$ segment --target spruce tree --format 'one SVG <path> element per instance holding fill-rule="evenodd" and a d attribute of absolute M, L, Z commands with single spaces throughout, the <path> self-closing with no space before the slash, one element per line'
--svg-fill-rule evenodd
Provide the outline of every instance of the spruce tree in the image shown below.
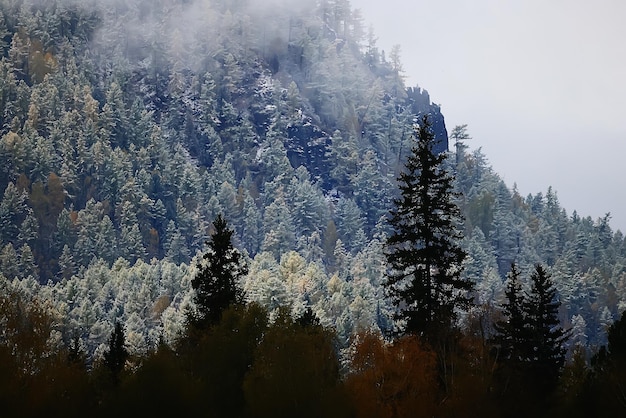
<path fill-rule="evenodd" d="M 527 354 L 524 349 L 527 339 L 527 327 L 525 313 L 524 314 L 525 301 L 520 281 L 520 272 L 517 266 L 513 263 L 508 274 L 505 294 L 507 302 L 502 305 L 502 314 L 504 318 L 495 324 L 495 329 L 497 333 L 494 339 L 494 343 L 499 347 L 499 358 L 515 368 L 527 360 Z"/>
<path fill-rule="evenodd" d="M 124 331 L 121 323 L 116 321 L 115 324 L 114 329 L 110 337 L 108 351 L 104 353 L 104 365 L 109 369 L 112 374 L 114 382 L 118 382 L 119 375 L 124 368 L 129 354 L 126 347 Z"/>
<path fill-rule="evenodd" d="M 508 302 L 502 305 L 504 319 L 495 324 L 497 334 L 493 341 L 499 349 L 499 358 L 502 366 L 501 375 L 504 379 L 502 389 L 516 397 L 530 396 L 535 401 L 545 400 L 555 387 L 562 367 L 564 363 L 566 350 L 564 344 L 569 335 L 561 328 L 558 313 L 560 305 L 556 293 L 556 289 L 549 275 L 541 265 L 537 264 L 531 275 L 531 287 L 529 292 L 523 292 L 519 280 L 520 273 L 514 264 L 508 277 L 506 296 Z"/>
<path fill-rule="evenodd" d="M 568 337 L 568 333 L 563 330 L 558 317 L 560 304 L 554 284 L 550 277 L 541 264 L 537 264 L 531 276 L 531 289 L 524 304 L 524 309 L 526 313 L 526 320 L 529 328 L 528 343 L 530 365 L 531 373 L 537 378 L 538 382 L 551 387 L 555 385 L 565 360 L 565 351 L 564 344 Z"/>
<path fill-rule="evenodd" d="M 204 262 L 198 264 L 198 272 L 191 283 L 195 293 L 194 299 L 197 310 L 188 312 L 188 319 L 193 326 L 199 329 L 205 329 L 219 322 L 223 311 L 233 304 L 239 304 L 243 302 L 244 295 L 239 283 L 240 278 L 248 273 L 247 267 L 242 259 L 241 253 L 233 246 L 231 240 L 234 231 L 229 229 L 226 220 L 220 215 L 212 222 L 215 230 L 207 244 L 209 248 L 203 257 Z"/>
<path fill-rule="evenodd" d="M 460 245 L 462 234 L 457 228 L 461 218 L 460 211 L 454 202 L 453 177 L 444 167 L 446 153 L 435 154 L 434 150 L 436 142 L 428 118 L 424 115 L 421 126 L 415 133 L 417 142 L 412 151 L 398 180 L 401 196 L 394 200 L 395 207 L 391 212 L 390 223 L 394 230 L 387 240 L 386 256 L 390 267 L 385 285 L 387 292 L 397 309 L 396 318 L 404 322 L 405 333 L 420 335 L 432 344 L 440 340 L 454 327 L 457 310 L 468 307 L 471 303 L 469 293 L 473 288 L 473 283 L 461 277 L 462 263 L 467 255 Z"/>
<path fill-rule="evenodd" d="M 583 394 L 587 415 L 604 416 L 611 417 L 624 415 L 625 408 L 626 356 L 626 312 L 623 312 L 620 318 L 610 325 L 607 331 L 608 345 L 600 347 L 598 352 L 591 360 L 592 370 L 586 382 L 586 390 Z"/>

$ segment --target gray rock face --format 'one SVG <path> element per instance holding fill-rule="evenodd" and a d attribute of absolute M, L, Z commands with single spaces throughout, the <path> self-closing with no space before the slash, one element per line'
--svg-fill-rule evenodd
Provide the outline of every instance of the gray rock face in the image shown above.
<path fill-rule="evenodd" d="M 435 137 L 438 140 L 437 145 L 434 151 L 438 153 L 444 152 L 448 150 L 448 136 L 445 124 L 444 116 L 441 114 L 440 106 L 434 103 L 431 103 L 428 91 L 418 87 L 407 89 L 407 105 L 411 106 L 412 112 L 418 117 L 418 121 L 424 114 L 429 115 Z"/>

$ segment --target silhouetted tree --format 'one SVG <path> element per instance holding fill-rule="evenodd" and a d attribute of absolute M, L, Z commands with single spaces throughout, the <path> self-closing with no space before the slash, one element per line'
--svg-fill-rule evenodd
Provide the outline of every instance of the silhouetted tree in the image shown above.
<path fill-rule="evenodd" d="M 529 329 L 528 338 L 529 350 L 528 355 L 532 373 L 542 385 L 547 385 L 548 388 L 553 388 L 556 383 L 565 360 L 565 349 L 564 344 L 568 337 L 568 333 L 561 328 L 558 314 L 560 303 L 557 296 L 555 285 L 541 264 L 537 264 L 531 276 L 531 289 L 524 304 L 526 319 Z"/>
<path fill-rule="evenodd" d="M 561 328 L 558 314 L 560 305 L 554 284 L 542 265 L 537 264 L 531 275 L 531 287 L 529 292 L 523 292 L 519 280 L 519 271 L 514 264 L 509 274 L 506 293 L 507 303 L 502 305 L 504 319 L 495 324 L 497 334 L 493 341 L 499 349 L 500 366 L 497 372 L 503 404 L 507 405 L 512 402 L 518 405 L 512 416 L 529 416 L 547 407 L 546 403 L 556 387 L 565 359 L 565 349 L 564 344 L 569 335 Z"/>
<path fill-rule="evenodd" d="M 339 382 L 339 363 L 336 355 L 334 337 L 333 333 L 318 325 L 304 325 L 297 323 L 286 309 L 280 309 L 275 321 L 265 332 L 254 353 L 254 360 L 243 382 L 243 389 L 250 416 L 261 417 L 302 417 L 341 416 L 341 405 L 334 398 Z"/>
<path fill-rule="evenodd" d="M 508 275 L 505 295 L 507 300 L 502 306 L 502 311 L 503 319 L 499 321 L 495 324 L 495 329 L 497 333 L 493 340 L 499 349 L 499 358 L 511 365 L 517 365 L 526 360 L 526 355 L 524 352 L 523 347 L 527 340 L 527 334 L 526 319 L 524 313 L 524 296 L 520 281 L 520 272 L 516 264 L 512 264 L 511 269 Z"/>
<path fill-rule="evenodd" d="M 315 327 L 320 326 L 320 320 L 309 305 L 305 310 L 302 315 L 295 320 L 295 323 L 303 327 Z"/>
<path fill-rule="evenodd" d="M 415 133 L 417 141 L 405 165 L 406 170 L 398 178 L 401 197 L 394 200 L 395 208 L 391 212 L 390 222 L 395 231 L 388 238 L 386 255 L 390 268 L 385 288 L 398 310 L 395 317 L 405 322 L 405 332 L 422 336 L 432 344 L 441 338 L 443 334 L 454 326 L 457 309 L 468 307 L 472 302 L 468 294 L 473 288 L 473 283 L 461 277 L 461 263 L 467 255 L 460 245 L 462 236 L 457 227 L 461 217 L 459 209 L 453 201 L 453 176 L 444 168 L 445 154 L 434 154 L 435 140 L 428 118 L 424 115 L 421 126 Z"/>
<path fill-rule="evenodd" d="M 114 329 L 109 340 L 109 346 L 108 351 L 105 352 L 104 357 L 104 365 L 111 371 L 114 381 L 117 382 L 119 375 L 124 368 L 127 359 L 129 355 L 126 347 L 124 330 L 120 322 L 115 321 Z"/>
<path fill-rule="evenodd" d="M 247 267 L 242 259 L 241 253 L 232 245 L 231 238 L 234 230 L 229 229 L 226 220 L 219 214 L 213 223 L 215 230 L 207 244 L 209 248 L 203 257 L 204 262 L 199 263 L 197 275 L 193 278 L 191 283 L 195 293 L 194 298 L 196 309 L 188 311 L 189 322 L 198 329 L 204 329 L 216 323 L 220 320 L 222 312 L 232 304 L 239 304 L 243 302 L 244 294 L 239 282 L 240 278 L 247 274 Z"/>
<path fill-rule="evenodd" d="M 626 414 L 626 314 L 624 314 L 608 328 L 608 345 L 601 348 L 596 356 L 592 359 L 593 371 L 593 378 L 586 386 L 582 398 L 586 402 L 582 405 L 587 415 L 606 416 L 620 416 Z"/>

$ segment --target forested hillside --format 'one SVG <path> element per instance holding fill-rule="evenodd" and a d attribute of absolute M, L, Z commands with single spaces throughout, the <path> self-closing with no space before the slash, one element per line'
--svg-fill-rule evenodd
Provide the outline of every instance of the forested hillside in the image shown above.
<path fill-rule="evenodd" d="M 55 305 L 63 306 L 67 330 L 79 328 L 90 353 L 104 342 L 116 318 L 136 325 L 143 350 L 155 344 L 163 326 L 175 333 L 195 264 L 191 259 L 203 250 L 212 221 L 219 212 L 236 228 L 236 243 L 253 260 L 246 289 L 250 298 L 277 306 L 313 304 L 327 322 L 337 324 L 345 340 L 357 326 L 366 328 L 384 320 L 384 307 L 371 305 L 381 299 L 379 285 L 382 272 L 380 241 L 393 184 L 403 154 L 409 147 L 414 118 L 419 112 L 433 114 L 443 150 L 448 146 L 443 118 L 422 89 L 404 89 L 397 53 L 388 62 L 347 2 L 320 4 L 309 2 L 274 12 L 253 2 L 135 2 L 3 2 L 2 151 L 2 273 L 10 280 L 16 277 L 33 292 L 52 292 Z"/>
<path fill-rule="evenodd" d="M 218 213 L 234 228 L 233 242 L 250 264 L 242 285 L 247 299 L 268 309 L 270 323 L 288 312 L 299 318 L 309 307 L 325 327 L 335 330 L 340 350 L 350 350 L 351 337 L 359 331 L 393 329 L 392 308 L 381 287 L 387 266 L 382 246 L 390 232 L 387 217 L 397 190 L 396 179 L 413 144 L 414 127 L 422 114 L 430 117 L 440 153 L 448 150 L 448 136 L 441 111 L 425 90 L 404 85 L 400 50 L 380 51 L 374 35 L 347 0 L 293 1 L 272 8 L 272 2 L 223 0 L 161 0 L 51 1 L 1 0 L 0 7 L 0 269 L 3 293 L 13 291 L 44 304 L 55 319 L 51 334 L 53 343 L 80 346 L 90 362 L 101 359 L 116 321 L 124 324 L 129 352 L 138 356 L 177 340 L 185 326 L 185 310 L 191 305 L 191 283 Z M 561 208 L 555 189 L 523 197 L 490 168 L 487 156 L 463 145 L 470 132 L 459 126 L 451 132 L 448 168 L 455 176 L 456 200 L 465 218 L 463 248 L 469 253 L 462 276 L 476 282 L 476 308 L 460 321 L 482 321 L 488 335 L 505 295 L 505 278 L 514 261 L 521 269 L 525 289 L 534 264 L 543 262 L 559 290 L 561 324 L 572 332 L 567 348 L 583 347 L 587 358 L 606 342 L 607 329 L 626 308 L 626 244 L 623 233 L 611 229 L 609 216 L 595 220 Z"/>

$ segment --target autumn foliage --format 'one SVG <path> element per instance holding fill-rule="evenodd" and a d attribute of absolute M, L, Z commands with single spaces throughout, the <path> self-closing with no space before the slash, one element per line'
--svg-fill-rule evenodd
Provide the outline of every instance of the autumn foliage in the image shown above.
<path fill-rule="evenodd" d="M 434 416 L 436 411 L 437 382 L 436 373 L 436 358 L 435 353 L 424 348 L 417 337 L 413 336 L 404 337 L 392 343 L 386 343 L 380 336 L 373 333 L 359 334 L 351 358 L 351 371 L 345 383 L 354 406 L 357 417 L 375 417 Z"/>

